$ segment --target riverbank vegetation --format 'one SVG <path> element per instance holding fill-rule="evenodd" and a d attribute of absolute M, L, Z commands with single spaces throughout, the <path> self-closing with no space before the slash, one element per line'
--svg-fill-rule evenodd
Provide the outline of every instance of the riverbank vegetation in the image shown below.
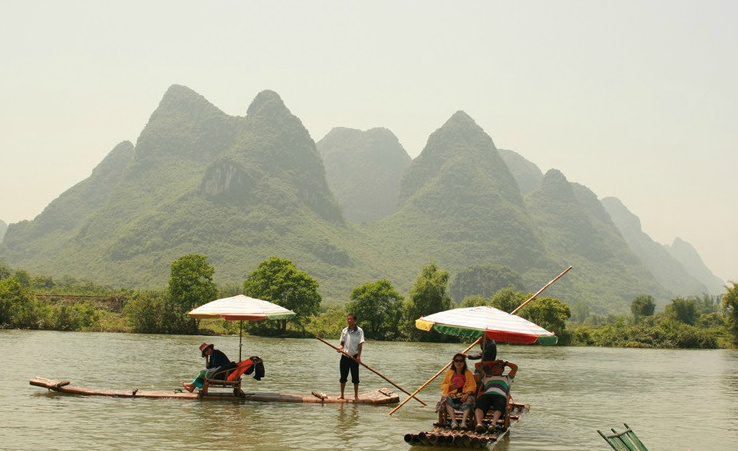
<path fill-rule="evenodd" d="M 318 282 L 289 260 L 273 257 L 261 263 L 257 269 L 249 273 L 242 285 L 217 286 L 213 281 L 213 268 L 202 255 L 186 255 L 172 263 L 168 288 L 145 290 L 115 289 L 68 277 L 57 280 L 0 265 L 0 328 L 176 334 L 230 334 L 238 332 L 239 322 L 220 320 L 196 320 L 186 315 L 191 309 L 217 298 L 244 294 L 279 304 L 298 313 L 295 320 L 243 322 L 244 332 L 256 335 L 288 337 L 338 337 L 348 312 L 356 313 L 367 337 L 377 340 L 453 342 L 457 338 L 415 329 L 414 324 L 416 318 L 452 308 L 488 305 L 510 312 L 531 296 L 513 284 L 490 295 L 469 293 L 458 305 L 449 295 L 449 274 L 432 262 L 422 268 L 406 299 L 386 280 L 371 281 L 354 288 L 345 306 L 322 306 Z M 569 305 L 556 298 L 539 297 L 521 310 L 519 315 L 555 333 L 559 338 L 559 345 L 655 348 L 688 348 L 711 349 L 738 346 L 738 285 L 734 281 L 721 296 L 675 297 L 659 312 L 651 295 L 638 296 L 632 301 L 630 314 L 604 316 L 590 313 L 588 306 L 581 303 Z"/>

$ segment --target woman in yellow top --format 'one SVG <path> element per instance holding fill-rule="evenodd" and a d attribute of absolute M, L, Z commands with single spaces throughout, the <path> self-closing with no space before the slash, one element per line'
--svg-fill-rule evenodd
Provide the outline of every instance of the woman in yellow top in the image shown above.
<path fill-rule="evenodd" d="M 442 389 L 442 397 L 436 406 L 436 411 L 441 413 L 441 409 L 445 409 L 451 420 L 451 429 L 467 428 L 467 417 L 474 407 L 475 401 L 474 395 L 477 387 L 473 373 L 467 368 L 465 354 L 457 353 L 453 359 L 452 367 L 446 373 L 444 380 L 441 385 Z M 462 421 L 460 427 L 455 418 L 454 410 L 458 410 L 462 412 Z"/>

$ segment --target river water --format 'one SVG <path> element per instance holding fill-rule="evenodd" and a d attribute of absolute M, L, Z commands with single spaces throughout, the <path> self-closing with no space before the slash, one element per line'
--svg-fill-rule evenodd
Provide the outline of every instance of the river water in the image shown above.
<path fill-rule="evenodd" d="M 404 434 L 429 430 L 436 416 L 432 409 L 411 400 L 390 417 L 391 406 L 129 399 L 62 395 L 29 385 L 28 381 L 35 376 L 68 380 L 77 385 L 111 389 L 168 390 L 177 388 L 181 380 L 190 380 L 203 363 L 197 348 L 202 341 L 213 342 L 235 360 L 238 354 L 238 337 L 210 337 L 31 331 L 0 331 L 0 347 L 4 355 L 0 369 L 4 385 L 0 393 L 0 449 L 18 450 L 104 449 L 108 450 L 157 449 L 286 450 L 412 450 L 403 440 Z M 596 430 L 622 429 L 627 422 L 651 450 L 738 450 L 738 350 L 658 350 L 511 346 L 501 345 L 498 355 L 521 366 L 512 392 L 515 400 L 531 404 L 531 410 L 511 429 L 510 438 L 496 449 L 515 451 L 544 450 L 610 450 Z M 266 378 L 260 381 L 246 379 L 245 390 L 308 394 L 314 390 L 332 394 L 338 391 L 338 355 L 333 349 L 316 340 L 244 337 L 244 356 L 257 355 L 265 360 Z M 454 344 L 389 343 L 369 341 L 365 346 L 363 361 L 410 392 L 416 390 L 465 345 Z M 406 396 L 377 376 L 362 367 L 362 389 L 386 387 Z M 440 393 L 440 377 L 417 395 L 432 407 Z"/>

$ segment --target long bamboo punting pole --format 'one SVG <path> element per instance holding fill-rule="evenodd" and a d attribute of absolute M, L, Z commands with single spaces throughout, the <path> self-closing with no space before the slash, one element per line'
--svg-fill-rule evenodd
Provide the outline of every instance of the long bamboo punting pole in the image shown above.
<path fill-rule="evenodd" d="M 317 336 L 315 338 L 336 350 L 346 356 L 352 359 L 366 368 L 379 376 L 403 392 L 407 394 L 411 397 L 415 397 L 414 394 L 411 394 L 403 388 L 398 385 L 380 373 L 349 354 L 341 350 L 328 342 Z M 427 404 L 418 398 L 414 398 L 419 402 L 425 406 L 427 406 Z M 411 398 L 407 398 L 406 401 L 409 399 Z"/>
<path fill-rule="evenodd" d="M 510 314 L 515 314 L 523 307 L 538 296 L 542 292 L 565 274 L 573 268 L 570 266 L 556 277 L 549 282 L 537 292 L 525 301 Z M 413 393 L 410 397 L 414 397 L 419 392 L 423 389 L 448 368 L 454 362 L 451 360 L 440 370 L 425 383 Z M 478 343 L 479 343 L 484 336 L 484 333 L 479 338 L 463 351 L 460 353 L 465 354 Z M 391 415 L 404 405 L 409 398 L 408 398 L 388 413 Z"/>
<path fill-rule="evenodd" d="M 412 394 L 391 411 L 388 413 L 391 415 L 400 408 L 412 397 L 413 397 L 422 390 L 434 380 L 442 373 L 453 363 L 453 359 L 452 359 L 432 377 Z M 484 335 L 482 335 L 461 353 L 465 354 L 472 348 L 480 342 Z"/>
<path fill-rule="evenodd" d="M 520 310 L 527 304 L 538 296 L 538 295 L 555 282 L 570 270 L 573 268 L 570 266 L 556 277 L 550 281 L 543 287 L 537 292 L 525 301 L 518 307 L 515 310 L 510 313 L 515 314 Z"/>

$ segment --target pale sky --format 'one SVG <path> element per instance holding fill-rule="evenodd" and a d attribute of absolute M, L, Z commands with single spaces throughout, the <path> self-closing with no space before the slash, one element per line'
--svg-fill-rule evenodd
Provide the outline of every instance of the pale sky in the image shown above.
<path fill-rule="evenodd" d="M 122 140 L 135 141 L 168 87 L 177 83 L 191 88 L 229 115 L 243 116 L 254 97 L 263 89 L 275 90 L 318 142 L 332 127 L 390 128 L 413 158 L 420 153 L 429 135 L 458 110 L 464 110 L 492 137 L 498 147 L 517 151 L 543 170 L 558 168 L 571 181 L 586 185 L 600 197 L 616 196 L 641 220 L 644 231 L 657 241 L 669 245 L 676 236 L 692 244 L 712 271 L 721 279 L 738 281 L 738 38 L 738 2 L 732 0 L 592 1 L 314 1 L 174 0 L 78 1 L 0 0 L 0 219 L 8 223 L 32 219 L 64 191 L 88 177 L 95 166 Z"/>

